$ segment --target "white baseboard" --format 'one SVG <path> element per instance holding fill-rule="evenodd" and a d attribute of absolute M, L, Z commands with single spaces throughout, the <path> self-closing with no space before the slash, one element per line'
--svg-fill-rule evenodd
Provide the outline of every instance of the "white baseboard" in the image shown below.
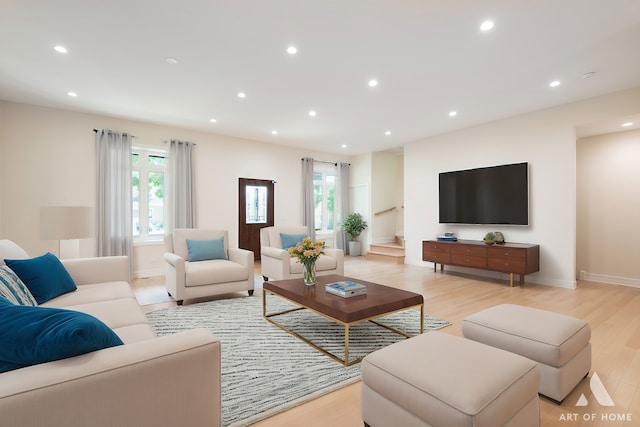
<path fill-rule="evenodd" d="M 591 281 L 601 283 L 629 286 L 632 287 L 640 288 L 640 280 L 638 279 L 621 277 L 617 276 L 606 275 L 591 273 L 581 270 L 580 273 L 580 280 Z"/>
<path fill-rule="evenodd" d="M 160 268 L 158 269 L 151 269 L 135 271 L 133 273 L 133 277 L 138 279 L 159 276 L 163 276 L 165 273 L 164 269 Z"/>

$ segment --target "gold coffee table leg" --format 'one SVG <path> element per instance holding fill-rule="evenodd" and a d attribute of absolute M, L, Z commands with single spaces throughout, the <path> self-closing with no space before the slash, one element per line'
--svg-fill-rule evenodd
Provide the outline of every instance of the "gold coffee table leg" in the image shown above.
<path fill-rule="evenodd" d="M 344 331 L 345 337 L 345 345 L 344 364 L 345 366 L 349 366 L 349 324 L 345 324 L 345 333 Z"/>

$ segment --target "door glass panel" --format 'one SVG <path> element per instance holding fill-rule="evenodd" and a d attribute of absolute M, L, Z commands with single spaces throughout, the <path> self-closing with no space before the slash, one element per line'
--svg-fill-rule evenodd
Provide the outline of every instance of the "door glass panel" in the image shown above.
<path fill-rule="evenodd" d="M 263 186 L 256 186 L 246 185 L 246 223 L 250 224 L 267 223 L 267 187 Z"/>

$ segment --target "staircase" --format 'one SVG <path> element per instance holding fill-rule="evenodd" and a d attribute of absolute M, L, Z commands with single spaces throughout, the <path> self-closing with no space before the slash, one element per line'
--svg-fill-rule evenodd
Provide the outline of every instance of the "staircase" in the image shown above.
<path fill-rule="evenodd" d="M 370 245 L 370 249 L 365 256 L 365 259 L 371 260 L 392 262 L 398 264 L 404 264 L 405 259 L 404 236 L 396 236 L 395 241 L 373 244 Z"/>

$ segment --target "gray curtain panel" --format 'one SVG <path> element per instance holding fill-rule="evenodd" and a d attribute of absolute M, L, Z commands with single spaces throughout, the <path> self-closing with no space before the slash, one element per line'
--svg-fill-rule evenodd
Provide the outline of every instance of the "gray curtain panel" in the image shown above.
<path fill-rule="evenodd" d="M 131 257 L 132 251 L 132 223 L 131 144 L 132 135 L 103 129 L 96 131 L 96 167 L 97 173 L 96 228 L 97 256 L 125 255 Z"/>
<path fill-rule="evenodd" d="M 312 158 L 302 158 L 302 185 L 303 217 L 303 225 L 307 226 L 309 235 L 315 242 L 315 209 L 313 185 L 314 161 Z"/>
<path fill-rule="evenodd" d="M 350 163 L 339 163 L 337 170 L 337 180 L 336 199 L 337 203 L 336 220 L 336 248 L 343 250 L 345 254 L 348 254 L 348 238 L 345 231 L 341 230 L 339 226 L 348 213 L 349 207 L 349 179 Z"/>
<path fill-rule="evenodd" d="M 194 193 L 194 167 L 193 151 L 196 144 L 189 142 L 171 140 L 168 161 L 168 173 L 167 175 L 168 187 L 167 195 L 169 200 L 167 206 L 168 221 L 165 222 L 166 232 L 170 232 L 175 228 L 193 228 L 195 224 Z"/>

